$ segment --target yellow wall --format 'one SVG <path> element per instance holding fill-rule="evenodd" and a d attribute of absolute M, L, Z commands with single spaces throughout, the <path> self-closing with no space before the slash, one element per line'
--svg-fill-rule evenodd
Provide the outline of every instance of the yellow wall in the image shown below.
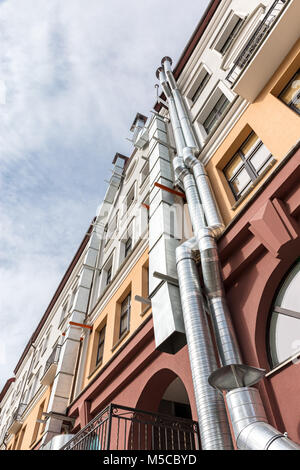
<path fill-rule="evenodd" d="M 43 411 L 46 411 L 48 404 L 50 396 L 51 391 L 51 387 L 48 387 L 44 393 L 30 413 L 24 421 L 21 428 L 16 435 L 12 438 L 7 447 L 8 450 L 29 450 L 33 448 L 41 438 L 43 434 L 44 428 L 43 424 L 38 425 L 36 422 L 37 419 L 44 419 L 41 417 L 38 418 L 40 407 L 44 402 Z M 35 433 L 35 426 L 38 426 L 38 431 L 39 432 Z M 36 434 L 36 439 L 33 441 L 34 434 Z"/>
<path fill-rule="evenodd" d="M 208 163 L 206 168 L 219 205 L 224 220 L 226 224 L 236 215 L 253 195 L 265 180 L 287 154 L 300 138 L 300 117 L 286 105 L 277 98 L 278 95 L 300 67 L 300 41 L 298 41 L 283 62 L 272 78 L 253 104 L 250 104 Z M 249 134 L 253 130 L 276 159 L 275 164 L 258 183 L 243 201 L 237 204 L 222 171 Z"/>
<path fill-rule="evenodd" d="M 128 339 L 133 332 L 137 329 L 147 316 L 151 314 L 151 309 L 148 309 L 146 313 L 142 314 L 147 306 L 135 300 L 136 295 L 147 297 L 147 282 L 148 248 L 140 258 L 131 270 L 121 286 L 99 314 L 99 315 L 93 326 L 93 329 L 90 335 L 87 355 L 85 375 L 83 387 L 85 387 L 118 350 Z M 130 330 L 119 340 L 119 328 L 120 306 L 121 303 L 131 290 Z M 98 342 L 98 333 L 106 323 L 104 350 L 102 363 L 96 367 L 96 357 Z"/>

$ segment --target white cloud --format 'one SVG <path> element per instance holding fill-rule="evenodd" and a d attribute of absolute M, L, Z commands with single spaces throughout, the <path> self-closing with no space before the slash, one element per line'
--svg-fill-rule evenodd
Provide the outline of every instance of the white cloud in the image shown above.
<path fill-rule="evenodd" d="M 163 55 L 170 55 L 176 62 L 208 3 L 208 0 L 177 2 L 170 0 L 109 0 L 7 0 L 0 3 L 0 185 L 1 190 L 0 211 L 0 355 L 0 388 L 12 372 L 24 347 L 43 313 L 93 216 L 105 189 L 104 181 L 115 152 L 130 154 L 131 148 L 125 139 L 136 112 L 148 114 L 155 101 L 155 72 Z"/>

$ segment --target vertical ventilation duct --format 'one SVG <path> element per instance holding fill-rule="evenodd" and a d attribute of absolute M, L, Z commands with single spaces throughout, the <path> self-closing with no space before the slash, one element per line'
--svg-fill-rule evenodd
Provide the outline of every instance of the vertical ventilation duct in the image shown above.
<path fill-rule="evenodd" d="M 202 448 L 206 450 L 223 450 L 232 448 L 231 437 L 222 396 L 208 384 L 208 378 L 217 367 L 216 360 L 212 345 L 210 333 L 205 315 L 198 274 L 194 257 L 191 248 L 191 243 L 179 246 L 176 251 L 177 269 L 186 335 L 191 366 L 199 424 Z M 200 199 L 194 178 L 184 164 L 182 156 L 185 145 L 184 136 L 171 92 L 163 69 L 159 67 L 157 73 L 168 101 L 170 117 L 173 129 L 178 156 L 173 159 L 173 166 L 175 175 L 184 187 L 194 231 L 205 227 L 205 219 Z"/>
<path fill-rule="evenodd" d="M 223 226 L 216 202 L 212 192 L 208 178 L 202 163 L 198 162 L 195 153 L 197 147 L 193 132 L 191 123 L 171 69 L 172 61 L 168 56 L 161 61 L 164 69 L 158 68 L 158 75 L 169 104 L 170 117 L 176 141 L 178 156 L 174 161 L 174 171 L 182 182 L 186 192 L 190 214 L 200 253 L 203 280 L 212 318 L 220 358 L 223 366 L 211 373 L 208 379 L 211 386 L 222 392 L 227 392 L 226 399 L 237 443 L 239 449 L 263 450 L 300 450 L 300 446 L 290 440 L 268 424 L 258 390 L 250 387 L 259 381 L 265 373 L 261 370 L 242 364 L 239 348 L 232 323 L 224 291 L 217 247 L 215 237 L 222 232 Z M 195 302 L 194 297 L 188 296 L 186 285 L 192 285 L 193 276 L 190 265 L 182 265 L 180 246 L 177 250 L 178 274 L 185 321 L 192 321 L 196 311 L 201 314 L 201 307 L 194 307 Z M 188 194 L 190 189 L 186 182 L 188 168 L 192 170 L 199 191 L 198 202 L 199 206 L 201 201 L 207 225 L 199 224 L 201 217 L 197 216 L 197 198 L 189 198 Z M 209 360 L 209 352 L 203 347 L 203 355 L 197 357 L 195 348 L 189 347 L 190 360 L 193 367 L 205 357 Z M 205 401 L 208 408 L 210 397 L 201 396 L 201 389 L 194 378 L 195 395 L 199 395 L 195 400 Z M 194 338 L 195 344 L 207 340 L 199 325 L 194 332 L 199 338 Z M 196 289 L 200 291 L 199 282 Z M 187 335 L 189 329 L 186 323 Z"/>

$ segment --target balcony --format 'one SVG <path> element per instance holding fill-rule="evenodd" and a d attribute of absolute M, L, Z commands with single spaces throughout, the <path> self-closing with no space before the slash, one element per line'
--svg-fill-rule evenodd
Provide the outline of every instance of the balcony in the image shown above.
<path fill-rule="evenodd" d="M 22 426 L 23 420 L 22 418 L 25 410 L 27 406 L 27 404 L 21 403 L 13 415 L 9 426 L 7 430 L 8 435 L 9 434 L 16 434 Z"/>
<path fill-rule="evenodd" d="M 59 362 L 60 351 L 61 349 L 61 345 L 56 345 L 48 359 L 47 359 L 43 375 L 41 379 L 41 383 L 44 385 L 48 385 L 52 384 L 53 381 L 56 374 L 58 362 Z"/>
<path fill-rule="evenodd" d="M 198 423 L 194 421 L 186 419 L 143 411 L 114 404 L 110 404 L 85 427 L 68 442 L 61 450 L 200 450 L 200 445 Z"/>
<path fill-rule="evenodd" d="M 300 2 L 297 0 L 275 0 L 262 20 L 251 35 L 248 41 L 236 59 L 226 79 L 231 84 L 231 88 L 239 95 L 251 102 L 253 102 L 275 72 L 298 39 L 299 33 L 298 21 L 300 13 Z"/>

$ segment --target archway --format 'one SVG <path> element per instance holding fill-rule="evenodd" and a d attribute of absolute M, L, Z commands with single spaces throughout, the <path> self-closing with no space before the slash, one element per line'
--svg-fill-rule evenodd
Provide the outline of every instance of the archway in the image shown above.
<path fill-rule="evenodd" d="M 192 421 L 192 415 L 189 396 L 184 384 L 180 377 L 171 370 L 167 369 L 162 369 L 154 374 L 148 381 L 141 393 L 136 405 L 136 409 L 130 427 L 127 444 L 128 449 L 176 450 L 190 450 L 199 449 L 200 445 L 199 442 L 198 427 L 196 423 Z"/>

